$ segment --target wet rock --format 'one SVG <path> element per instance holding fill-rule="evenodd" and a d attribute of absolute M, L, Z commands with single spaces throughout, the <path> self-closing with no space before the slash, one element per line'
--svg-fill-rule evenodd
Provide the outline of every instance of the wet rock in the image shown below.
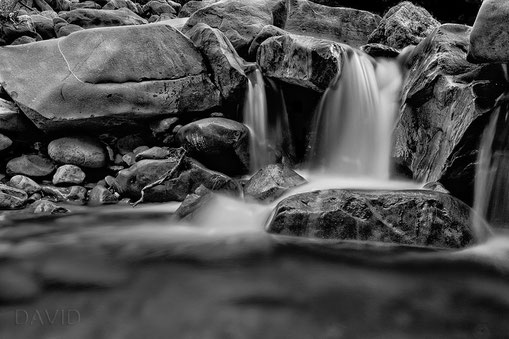
<path fill-rule="evenodd" d="M 285 11 L 285 2 L 277 0 L 254 0 L 250 1 L 236 0 L 226 0 L 214 3 L 198 10 L 191 15 L 184 28 L 184 32 L 186 32 L 199 23 L 204 23 L 223 32 L 241 56 L 247 55 L 248 49 L 251 42 L 258 33 L 267 25 L 283 26 L 282 18 Z"/>
<path fill-rule="evenodd" d="M 142 151 L 136 154 L 135 159 L 137 161 L 143 160 L 146 159 L 164 159 L 170 155 L 170 151 L 168 148 L 156 147 L 152 147 L 152 148 Z"/>
<path fill-rule="evenodd" d="M 58 167 L 52 181 L 54 185 L 78 185 L 82 183 L 85 179 L 86 175 L 81 169 L 80 167 L 73 165 L 65 165 Z"/>
<path fill-rule="evenodd" d="M 342 62 L 344 47 L 340 44 L 327 40 L 304 36 L 296 35 L 284 35 L 267 39 L 260 46 L 258 52 L 257 61 L 264 75 L 273 78 L 292 84 L 322 92 L 327 88 L 332 80 L 340 70 L 340 66 Z"/>
<path fill-rule="evenodd" d="M 400 51 L 392 47 L 386 45 L 375 43 L 369 43 L 371 44 L 367 44 L 360 47 L 361 50 L 372 57 L 377 58 L 395 58 L 399 56 L 400 52 Z"/>
<path fill-rule="evenodd" d="M 247 78 L 244 70 L 246 67 L 245 61 L 239 56 L 226 36 L 219 30 L 202 23 L 198 23 L 193 28 L 186 32 L 186 35 L 202 53 L 206 58 L 211 68 L 213 81 L 219 88 L 222 96 L 225 100 L 238 102 L 245 90 L 247 83 Z"/>
<path fill-rule="evenodd" d="M 31 204 L 32 203 L 38 201 L 42 199 L 42 194 L 38 192 L 39 193 L 35 193 L 31 195 L 30 195 L 27 201 L 27 203 Z"/>
<path fill-rule="evenodd" d="M 172 130 L 174 126 L 178 123 L 179 119 L 176 117 L 169 117 L 171 118 L 166 118 L 155 122 L 150 124 L 150 128 L 154 136 L 157 136 L 166 134 L 171 133 Z"/>
<path fill-rule="evenodd" d="M 150 149 L 148 146 L 142 145 L 143 146 L 139 146 L 134 149 L 132 153 L 136 156 L 137 155 L 140 153 L 141 153 Z"/>
<path fill-rule="evenodd" d="M 131 166 L 136 163 L 136 157 L 133 151 L 122 156 L 122 159 L 124 163 L 128 166 Z"/>
<path fill-rule="evenodd" d="M 267 25 L 260 31 L 251 43 L 248 52 L 249 58 L 252 60 L 256 60 L 257 52 L 260 46 L 263 42 L 269 38 L 288 34 L 288 32 L 278 27 L 271 25 Z"/>
<path fill-rule="evenodd" d="M 84 28 L 89 28 L 113 26 L 138 25 L 146 24 L 148 22 L 127 8 L 122 8 L 117 10 L 91 9 L 77 9 L 61 13 L 60 17 L 65 20 L 70 24 L 74 24 Z"/>
<path fill-rule="evenodd" d="M 109 0 L 107 4 L 103 6 L 103 9 L 110 10 L 115 10 L 123 8 L 126 8 L 139 15 L 142 13 L 142 9 L 141 5 L 130 0 Z"/>
<path fill-rule="evenodd" d="M 311 36 L 318 38 L 330 40 L 347 44 L 354 47 L 358 47 L 367 43 L 369 35 L 376 29 L 381 19 L 381 16 L 365 11 L 343 7 L 331 7 L 317 4 L 307 0 L 288 0 L 288 15 L 285 26 L 285 30 L 295 34 Z"/>
<path fill-rule="evenodd" d="M 181 145 L 188 151 L 189 155 L 195 158 L 209 168 L 229 175 L 234 175 L 247 173 L 249 166 L 249 131 L 246 126 L 241 123 L 229 119 L 221 118 L 207 118 L 190 123 L 182 128 L 177 132 L 177 137 Z"/>
<path fill-rule="evenodd" d="M 245 197 L 249 197 L 258 200 L 266 202 L 271 202 L 282 196 L 286 192 L 292 188 L 307 183 L 307 181 L 301 176 L 290 168 L 281 164 L 272 164 L 261 169 L 251 177 L 244 187 L 244 193 Z"/>
<path fill-rule="evenodd" d="M 474 243 L 470 217 L 470 208 L 458 200 L 448 195 L 436 192 L 419 190 L 413 191 L 367 191 L 345 190 L 324 190 L 294 195 L 280 202 L 268 227 L 268 232 L 289 235 L 330 239 L 343 239 L 387 242 L 411 245 L 451 248 L 461 248 Z"/>
<path fill-rule="evenodd" d="M 40 200 L 35 202 L 29 207 L 31 208 L 33 213 L 36 214 L 65 214 L 71 212 L 68 209 L 58 205 L 50 201 L 46 200 Z"/>
<path fill-rule="evenodd" d="M 0 151 L 2 151 L 8 148 L 12 145 L 12 140 L 8 137 L 2 134 L 0 134 Z"/>
<path fill-rule="evenodd" d="M 158 116 L 178 115 L 190 112 L 202 112 L 220 105 L 220 94 L 208 76 L 208 71 L 201 55 L 190 41 L 177 30 L 167 25 L 141 25 L 85 30 L 74 33 L 60 40 L 53 39 L 34 44 L 0 49 L 0 81 L 6 91 L 35 125 L 46 132 L 56 130 L 74 130 L 82 133 L 85 129 L 97 131 L 139 126 L 145 120 L 152 120 Z M 33 93 L 37 93 L 37 100 L 33 100 Z"/>
<path fill-rule="evenodd" d="M 25 176 L 21 175 L 15 175 L 10 179 L 9 184 L 10 185 L 15 188 L 25 191 L 29 196 L 33 195 L 33 194 L 41 191 L 41 186 L 33 180 Z"/>
<path fill-rule="evenodd" d="M 422 187 L 423 189 L 430 190 L 446 194 L 450 194 L 450 193 L 441 183 L 437 182 L 431 182 L 424 184 Z"/>
<path fill-rule="evenodd" d="M 409 57 L 410 69 L 403 90 L 403 104 L 394 133 L 395 144 L 394 155 L 400 164 L 407 167 L 413 174 L 415 180 L 425 182 L 439 181 L 456 196 L 468 201 L 472 193 L 476 159 L 480 137 L 486 123 L 485 110 L 479 110 L 473 93 L 476 83 L 464 76 L 481 71 L 481 66 L 473 65 L 466 61 L 466 53 L 469 43 L 470 26 L 447 24 L 441 26 L 415 48 Z"/>
<path fill-rule="evenodd" d="M 23 207 L 28 199 L 28 196 L 26 192 L 22 190 L 5 185 L 0 184 L 0 209 L 17 209 Z"/>
<path fill-rule="evenodd" d="M 65 138 L 54 139 L 48 146 L 48 155 L 56 162 L 64 164 L 69 164 L 87 168 L 101 168 L 105 166 L 107 161 L 107 156 L 105 148 L 98 140 L 87 137 L 63 137 Z"/>
<path fill-rule="evenodd" d="M 384 16 L 379 25 L 369 37 L 369 43 L 381 43 L 397 49 L 401 49 L 410 45 L 417 45 L 435 30 L 441 24 L 425 9 L 415 5 L 410 2 L 405 1 L 390 9 Z"/>
<path fill-rule="evenodd" d="M 508 19 L 509 15 L 509 2 L 502 0 L 487 0 L 483 1 L 474 24 L 470 37 L 470 45 L 468 55 L 468 60 L 472 62 L 509 62 L 509 51 L 507 47 L 509 43 L 509 23 Z"/>
<path fill-rule="evenodd" d="M 200 185 L 194 193 L 188 195 L 184 200 L 179 207 L 175 212 L 176 219 L 185 220 L 191 220 L 193 217 L 196 211 L 198 211 L 204 206 L 208 204 L 214 197 L 211 191 L 204 187 Z"/>
<path fill-rule="evenodd" d="M 101 185 L 96 185 L 89 193 L 89 200 L 88 204 L 94 206 L 110 204 L 114 204 L 118 203 L 118 196 L 105 187 Z"/>
<path fill-rule="evenodd" d="M 6 170 L 8 175 L 14 175 L 19 174 L 24 175 L 30 177 L 45 177 L 50 175 L 54 172 L 56 167 L 54 163 L 50 160 L 44 157 L 37 155 L 22 155 L 22 156 L 15 158 L 11 160 L 7 163 Z"/>
<path fill-rule="evenodd" d="M 42 185 L 42 192 L 56 202 L 64 202 L 81 205 L 85 204 L 87 192 L 87 189 L 81 186 L 60 187 L 56 187 L 47 185 Z"/>
<path fill-rule="evenodd" d="M 7 262 L 0 265 L 0 304 L 13 303 L 18 303 L 33 299 L 39 295 L 41 291 L 41 287 L 38 280 L 33 273 L 16 263 L 11 263 Z"/>

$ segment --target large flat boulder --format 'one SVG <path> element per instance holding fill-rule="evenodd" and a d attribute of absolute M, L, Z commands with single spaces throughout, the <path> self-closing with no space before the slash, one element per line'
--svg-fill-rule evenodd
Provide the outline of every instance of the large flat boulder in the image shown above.
<path fill-rule="evenodd" d="M 290 0 L 288 3 L 288 15 L 284 29 L 292 33 L 306 35 L 335 41 L 347 44 L 354 47 L 359 47 L 367 43 L 370 35 L 377 27 L 381 19 L 379 15 L 364 11 L 352 8 L 338 7 L 331 7 L 317 4 L 307 0 Z"/>
<path fill-rule="evenodd" d="M 299 194 L 286 198 L 278 204 L 267 228 L 268 232 L 273 233 L 306 237 L 332 239 L 376 241 L 412 245 L 451 248 L 461 248 L 473 243 L 473 233 L 471 228 L 470 209 L 467 205 L 449 195 L 433 191 L 418 190 L 400 191 L 338 190 L 334 189 Z"/>
<path fill-rule="evenodd" d="M 187 112 L 201 112 L 220 105 L 220 93 L 207 75 L 208 71 L 201 55 L 187 38 L 177 30 L 167 25 L 146 25 L 95 29 L 80 31 L 63 38 L 20 46 L 11 46 L 0 48 L 0 83 L 23 111 L 40 129 L 47 131 L 64 128 L 104 128 L 132 123 L 155 116 L 183 114 Z"/>

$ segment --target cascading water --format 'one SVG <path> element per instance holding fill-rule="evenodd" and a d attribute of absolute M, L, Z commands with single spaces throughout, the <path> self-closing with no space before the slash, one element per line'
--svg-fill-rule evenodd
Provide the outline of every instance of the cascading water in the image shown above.
<path fill-rule="evenodd" d="M 388 179 L 389 175 L 392 127 L 398 103 L 403 77 L 400 67 L 396 62 L 382 61 L 377 63 L 365 54 L 349 49 L 340 72 L 323 96 L 315 119 L 311 142 L 309 162 L 312 170 L 333 175 L 338 175 L 352 177 L 364 176 L 381 179 Z"/>

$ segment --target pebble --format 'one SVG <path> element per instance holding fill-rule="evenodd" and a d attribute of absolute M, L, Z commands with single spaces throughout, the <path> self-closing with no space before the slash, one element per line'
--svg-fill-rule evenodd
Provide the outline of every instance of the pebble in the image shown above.
<path fill-rule="evenodd" d="M 54 185 L 77 185 L 82 184 L 85 179 L 86 175 L 81 169 L 80 167 L 73 165 L 64 165 L 59 167 L 53 177 L 53 181 L 52 181 Z"/>
<path fill-rule="evenodd" d="M 41 186 L 33 180 L 25 176 L 21 175 L 16 175 L 10 179 L 9 183 L 12 187 L 20 189 L 24 191 L 29 195 L 33 195 L 33 194 L 41 191 Z"/>
<path fill-rule="evenodd" d="M 62 164 L 70 164 L 86 168 L 102 168 L 106 166 L 108 155 L 106 150 L 102 143 L 96 139 L 87 137 L 66 137 L 54 140 L 48 145 L 48 153 L 51 159 Z"/>

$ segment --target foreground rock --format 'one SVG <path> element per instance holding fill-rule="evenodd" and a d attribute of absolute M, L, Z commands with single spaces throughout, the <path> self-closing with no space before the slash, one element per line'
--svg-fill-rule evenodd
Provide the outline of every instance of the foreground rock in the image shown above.
<path fill-rule="evenodd" d="M 509 62 L 509 51 L 508 47 L 509 41 L 509 2 L 502 0 L 485 0 L 482 4 L 474 24 L 472 32 L 470 36 L 470 46 L 468 56 L 468 60 L 474 62 Z"/>
<path fill-rule="evenodd" d="M 279 203 L 267 230 L 272 233 L 318 238 L 378 241 L 413 245 L 452 248 L 461 248 L 473 243 L 473 233 L 471 229 L 470 208 L 458 200 L 448 195 L 431 191 L 382 191 L 327 190 L 299 194 L 288 198 Z"/>
<path fill-rule="evenodd" d="M 344 49 L 343 45 L 327 40 L 298 35 L 287 35 L 289 34 L 270 38 L 264 41 L 258 49 L 258 57 L 257 61 L 264 75 L 273 78 L 292 84 L 322 92 L 326 89 L 339 71 L 342 63 L 343 54 Z"/>
<path fill-rule="evenodd" d="M 26 192 L 22 190 L 5 185 L 0 184 L 0 209 L 15 209 L 22 208 L 28 200 L 28 196 Z"/>
<path fill-rule="evenodd" d="M 378 27 L 371 34 L 369 38 L 369 43 L 381 43 L 397 49 L 401 49 L 410 45 L 417 45 L 435 30 L 441 24 L 425 9 L 415 5 L 410 2 L 405 1 L 392 8 L 385 14 Z"/>
<path fill-rule="evenodd" d="M 282 164 L 271 164 L 260 170 L 247 182 L 244 188 L 244 193 L 245 197 L 249 197 L 260 201 L 271 202 L 282 196 L 286 192 L 292 188 L 307 183 L 305 179 L 293 170 Z"/>
<path fill-rule="evenodd" d="M 98 140 L 87 137 L 64 137 L 52 141 L 48 146 L 48 155 L 55 161 L 64 164 L 69 164 L 82 167 L 91 168 L 101 168 L 106 165 L 107 155 L 105 148 Z"/>
<path fill-rule="evenodd" d="M 174 28 L 166 25 L 145 25 L 94 29 L 76 32 L 66 37 L 28 45 L 0 48 L 0 81 L 3 87 L 31 120 L 44 131 L 68 128 L 80 129 L 85 128 L 104 129 L 134 124 L 138 121 L 160 115 L 179 114 L 204 111 L 220 104 L 220 94 L 207 75 L 208 71 L 200 54 L 189 40 Z"/>
<path fill-rule="evenodd" d="M 210 169 L 230 175 L 246 174 L 249 168 L 249 131 L 246 126 L 241 123 L 229 119 L 221 118 L 208 118 L 193 122 L 182 127 L 177 133 L 177 137 L 182 147 L 186 149 L 189 155 L 201 162 Z"/>
<path fill-rule="evenodd" d="M 307 0 L 290 0 L 288 3 L 288 15 L 284 29 L 292 33 L 306 35 L 335 41 L 347 44 L 353 47 L 359 47 L 367 43 L 369 35 L 376 29 L 381 19 L 378 15 L 372 13 L 351 8 L 341 7 L 330 7 L 317 4 Z"/>

